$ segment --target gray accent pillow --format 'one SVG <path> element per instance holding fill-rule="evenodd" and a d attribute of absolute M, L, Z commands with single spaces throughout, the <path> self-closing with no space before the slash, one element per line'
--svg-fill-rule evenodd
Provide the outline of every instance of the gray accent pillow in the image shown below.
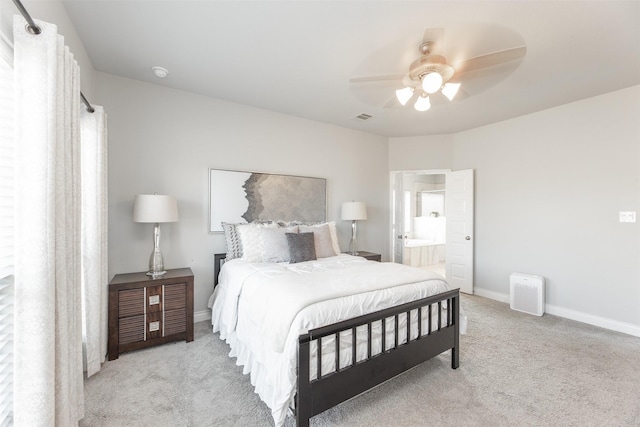
<path fill-rule="evenodd" d="M 290 260 L 289 248 L 286 233 L 293 233 L 297 234 L 298 230 L 297 226 L 293 227 L 283 228 L 265 228 L 261 229 L 264 254 L 263 261 L 268 262 L 289 262 Z"/>
<path fill-rule="evenodd" d="M 237 258 L 242 258 L 243 253 L 241 241 L 236 228 L 239 224 L 235 224 L 223 222 L 221 224 L 224 231 L 227 250 L 226 260 L 229 260 Z"/>
<path fill-rule="evenodd" d="M 313 260 L 316 260 L 314 237 L 314 233 L 310 232 L 308 233 L 286 233 L 289 251 L 290 263 L 296 263 Z"/>

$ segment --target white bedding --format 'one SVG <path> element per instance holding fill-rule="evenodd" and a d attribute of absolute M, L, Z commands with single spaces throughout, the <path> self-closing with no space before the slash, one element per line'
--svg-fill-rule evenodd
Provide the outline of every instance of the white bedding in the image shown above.
<path fill-rule="evenodd" d="M 252 385 L 265 403 L 271 408 L 276 426 L 282 425 L 295 394 L 297 337 L 308 330 L 446 291 L 449 287 L 439 274 L 391 263 L 380 263 L 342 254 L 337 256 L 297 264 L 279 263 L 249 263 L 236 259 L 225 263 L 220 274 L 219 283 L 209 301 L 213 328 L 231 347 L 230 357 L 237 357 L 237 364 L 243 366 L 245 374 L 250 373 Z M 334 357 L 323 357 L 322 372 L 333 370 Z M 350 362 L 350 352 L 341 353 L 341 366 Z M 406 326 L 406 316 L 401 316 L 399 327 L 400 333 Z M 351 336 L 340 336 L 346 344 L 340 348 L 348 348 Z M 323 340 L 323 348 L 331 349 L 332 340 Z M 461 316 L 461 333 L 465 328 L 465 319 Z M 315 377 L 315 363 L 312 364 L 311 378 Z"/>

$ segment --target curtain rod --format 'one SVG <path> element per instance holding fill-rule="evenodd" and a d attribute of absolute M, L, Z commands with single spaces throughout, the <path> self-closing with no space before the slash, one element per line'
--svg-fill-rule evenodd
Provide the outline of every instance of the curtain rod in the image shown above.
<path fill-rule="evenodd" d="M 42 31 L 38 25 L 34 21 L 23 5 L 20 0 L 13 0 L 13 2 L 16 7 L 27 22 L 27 30 L 32 34 L 37 35 L 41 33 Z M 84 93 L 80 92 L 81 100 L 86 106 L 86 111 L 90 113 L 94 113 L 95 109 L 91 105 L 83 94 Z"/>

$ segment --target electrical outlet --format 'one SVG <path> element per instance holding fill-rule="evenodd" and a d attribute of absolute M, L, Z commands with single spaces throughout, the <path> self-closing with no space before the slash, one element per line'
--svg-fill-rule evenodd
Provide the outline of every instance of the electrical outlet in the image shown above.
<path fill-rule="evenodd" d="M 620 211 L 619 214 L 619 222 L 635 223 L 636 221 L 636 212 L 634 211 Z"/>

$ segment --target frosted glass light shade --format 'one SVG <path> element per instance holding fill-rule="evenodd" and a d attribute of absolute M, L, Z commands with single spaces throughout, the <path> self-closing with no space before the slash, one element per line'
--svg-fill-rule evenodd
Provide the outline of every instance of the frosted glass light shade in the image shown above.
<path fill-rule="evenodd" d="M 441 92 L 451 101 L 455 96 L 459 89 L 461 84 L 459 83 L 446 83 L 442 89 Z"/>
<path fill-rule="evenodd" d="M 141 223 L 153 223 L 178 222 L 178 215 L 177 202 L 175 197 L 166 195 L 155 195 L 136 195 L 134 203 L 133 216 L 133 221 Z"/>
<path fill-rule="evenodd" d="M 423 77 L 422 83 L 422 87 L 424 91 L 430 94 L 438 91 L 441 87 L 443 82 L 443 78 L 440 74 L 436 72 L 432 72 Z"/>
<path fill-rule="evenodd" d="M 342 220 L 367 220 L 366 204 L 363 202 L 353 202 L 347 202 L 343 203 L 342 208 L 341 214 Z"/>
<path fill-rule="evenodd" d="M 396 96 L 401 105 L 405 105 L 413 95 L 414 91 L 411 87 L 405 87 L 405 88 L 397 90 L 396 91 Z"/>
<path fill-rule="evenodd" d="M 414 107 L 417 111 L 421 111 L 421 112 L 429 110 L 431 106 L 430 103 L 428 96 L 420 96 L 416 102 L 414 106 Z"/>

